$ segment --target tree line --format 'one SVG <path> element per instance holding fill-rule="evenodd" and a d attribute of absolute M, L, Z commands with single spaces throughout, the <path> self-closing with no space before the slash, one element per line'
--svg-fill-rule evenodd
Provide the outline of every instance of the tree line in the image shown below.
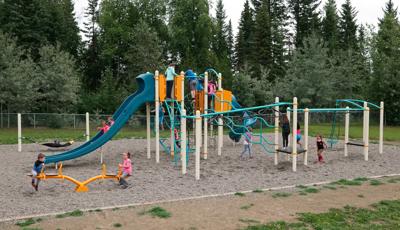
<path fill-rule="evenodd" d="M 357 12 L 349 0 L 339 7 L 334 0 L 327 0 L 322 6 L 319 0 L 245 0 L 237 32 L 233 32 L 232 23 L 227 17 L 222 0 L 90 0 L 85 12 L 85 28 L 78 28 L 72 0 L 2 0 L 0 6 L 0 104 L 11 112 L 93 112 L 112 113 L 125 97 L 136 89 L 135 76 L 144 72 L 164 69 L 170 63 L 176 63 L 179 70 L 193 69 L 198 72 L 213 67 L 222 73 L 224 88 L 232 89 L 240 102 L 246 106 L 271 103 L 276 95 L 287 101 L 294 96 L 298 97 L 302 106 L 317 107 L 332 106 L 336 98 L 359 98 L 374 101 L 386 101 L 387 121 L 391 124 L 400 124 L 400 104 L 397 99 L 400 95 L 398 79 L 400 79 L 400 26 L 397 9 L 392 0 L 388 0 L 383 10 L 385 15 L 379 19 L 378 28 L 356 22 Z"/>

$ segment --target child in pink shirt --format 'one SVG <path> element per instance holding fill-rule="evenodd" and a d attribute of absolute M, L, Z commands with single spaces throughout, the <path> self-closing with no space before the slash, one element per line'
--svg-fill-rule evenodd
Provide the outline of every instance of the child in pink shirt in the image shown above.
<path fill-rule="evenodd" d="M 108 132 L 110 128 L 110 127 L 105 120 L 103 120 L 101 121 L 102 125 L 102 126 L 97 128 L 98 130 L 102 132 L 102 134 L 104 134 Z"/>
<path fill-rule="evenodd" d="M 131 159 L 131 154 L 128 152 L 124 153 L 123 154 L 123 163 L 118 165 L 120 166 L 118 167 L 122 168 L 122 175 L 119 182 L 122 188 L 125 189 L 127 188 L 129 184 L 127 182 L 125 179 L 130 176 L 132 175 L 132 163 L 130 157 Z"/>

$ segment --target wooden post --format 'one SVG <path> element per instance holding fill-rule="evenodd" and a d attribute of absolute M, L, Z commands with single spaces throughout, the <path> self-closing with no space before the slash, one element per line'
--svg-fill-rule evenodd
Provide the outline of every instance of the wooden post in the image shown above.
<path fill-rule="evenodd" d="M 156 138 L 155 137 L 156 151 L 156 163 L 159 163 L 160 159 L 160 142 L 159 144 L 160 138 L 159 120 L 160 112 L 160 107 L 159 88 L 159 71 L 156 71 L 155 74 L 155 119 L 154 123 Z"/>
<path fill-rule="evenodd" d="M 305 149 L 304 156 L 304 165 L 308 165 L 308 152 L 309 134 L 309 110 L 307 107 L 304 111 L 304 151 Z"/>
<path fill-rule="evenodd" d="M 151 157 L 151 118 L 150 107 L 150 103 L 146 103 L 146 116 L 147 140 L 147 159 L 150 159 Z"/>
<path fill-rule="evenodd" d="M 278 165 L 278 159 L 279 139 L 279 105 L 278 105 L 276 106 L 275 107 L 275 148 L 274 161 L 274 165 Z M 278 104 L 279 102 L 279 97 L 276 97 L 275 99 L 275 103 Z"/>
<path fill-rule="evenodd" d="M 364 160 L 367 161 L 368 161 L 368 145 L 369 125 L 368 121 L 369 119 L 369 112 L 368 103 L 364 101 L 363 121 L 363 142 L 364 148 L 363 146 Z"/>
<path fill-rule="evenodd" d="M 202 120 L 200 115 L 200 111 L 197 110 L 196 112 L 195 125 L 196 123 L 195 134 L 195 141 L 196 139 L 195 146 L 195 174 L 196 180 L 199 180 L 200 178 L 200 150 L 202 139 L 201 128 L 201 124 Z"/>
<path fill-rule="evenodd" d="M 348 105 L 346 108 L 347 109 L 345 115 L 345 129 L 344 146 L 344 156 L 347 157 L 348 155 L 348 151 L 349 135 L 350 119 L 350 113 Z"/>
<path fill-rule="evenodd" d="M 383 140 L 384 124 L 384 102 L 380 102 L 380 118 L 379 135 L 379 154 L 383 154 Z"/>
<path fill-rule="evenodd" d="M 204 131 L 203 154 L 203 158 L 206 159 L 207 159 L 208 155 L 208 119 L 206 115 L 204 118 Z M 205 72 L 204 83 L 204 114 L 207 115 L 208 113 L 208 72 Z"/>
<path fill-rule="evenodd" d="M 296 139 L 297 131 L 297 110 L 298 104 L 297 99 L 295 96 L 293 99 L 293 118 L 292 125 L 293 123 L 292 134 L 292 168 L 293 172 L 296 172 L 297 170 L 297 137 Z"/>
<path fill-rule="evenodd" d="M 220 156 L 222 155 L 223 139 L 223 122 L 222 115 L 220 115 L 220 117 L 218 119 L 218 148 L 218 156 Z M 220 91 L 224 90 L 222 88 L 222 77 L 221 73 L 219 73 L 218 78 L 218 90 Z M 223 108 L 223 103 L 221 98 L 221 108 Z"/>
<path fill-rule="evenodd" d="M 186 110 L 184 109 L 182 110 L 181 119 L 181 153 L 182 173 L 184 176 L 187 172 L 186 166 L 187 158 L 187 154 L 186 150 L 187 146 L 187 142 L 186 123 Z"/>

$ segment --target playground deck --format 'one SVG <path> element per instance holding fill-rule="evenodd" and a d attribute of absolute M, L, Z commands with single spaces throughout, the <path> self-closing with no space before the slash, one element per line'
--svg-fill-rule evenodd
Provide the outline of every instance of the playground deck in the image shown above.
<path fill-rule="evenodd" d="M 188 163 L 188 175 L 182 176 L 180 172 L 180 167 L 175 166 L 168 156 L 161 154 L 160 164 L 155 164 L 154 153 L 151 160 L 146 159 L 146 139 L 128 139 L 108 142 L 102 149 L 109 172 L 116 171 L 121 157 L 120 152 L 127 151 L 133 152 L 133 175 L 129 180 L 132 186 L 125 190 L 121 190 L 114 181 L 95 182 L 89 185 L 90 191 L 86 193 L 75 193 L 73 184 L 56 180 L 49 180 L 41 183 L 39 192 L 34 192 L 26 175 L 30 170 L 37 153 L 46 149 L 41 146 L 32 144 L 23 146 L 23 153 L 18 153 L 15 145 L 0 145 L 0 167 L 2 176 L 0 182 L 2 189 L 0 219 L 14 218 L 24 216 L 63 212 L 79 209 L 93 209 L 100 207 L 158 201 L 249 190 L 281 186 L 338 180 L 344 178 L 362 177 L 395 173 L 399 173 L 400 157 L 400 146 L 386 145 L 384 155 L 378 155 L 378 145 L 370 143 L 370 158 L 368 162 L 364 161 L 361 148 L 356 146 L 349 146 L 349 158 L 344 158 L 343 153 L 343 143 L 339 143 L 341 148 L 337 151 L 329 151 L 325 153 L 327 164 L 312 164 L 316 158 L 314 143 L 314 138 L 310 139 L 309 167 L 302 165 L 302 155 L 300 155 L 296 174 L 291 171 L 291 163 L 286 161 L 287 154 L 280 154 L 280 165 L 274 166 L 272 155 L 266 155 L 260 146 L 254 145 L 253 151 L 257 155 L 252 159 L 240 160 L 239 155 L 243 147 L 240 143 L 235 146 L 225 137 L 222 156 L 219 158 L 211 146 L 208 156 L 209 160 L 202 160 L 202 180 L 194 181 L 194 157 Z M 69 161 L 64 163 L 64 173 L 79 180 L 84 180 L 99 174 L 101 169 L 99 151 L 76 160 Z M 47 169 L 50 174 L 55 169 Z M 54 154 L 49 151 L 45 154 Z"/>

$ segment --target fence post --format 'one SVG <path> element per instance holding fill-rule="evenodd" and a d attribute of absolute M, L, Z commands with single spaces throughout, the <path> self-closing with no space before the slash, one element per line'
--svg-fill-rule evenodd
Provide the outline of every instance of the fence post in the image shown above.
<path fill-rule="evenodd" d="M 36 115 L 34 112 L 33 117 L 33 124 L 35 130 L 36 127 Z"/>
<path fill-rule="evenodd" d="M 18 113 L 17 118 L 18 122 L 17 120 L 18 124 L 18 152 L 21 152 L 22 150 L 22 128 L 21 113 Z"/>
<path fill-rule="evenodd" d="M 86 112 L 86 141 L 89 141 L 90 139 L 90 119 L 89 114 L 90 113 Z"/>

